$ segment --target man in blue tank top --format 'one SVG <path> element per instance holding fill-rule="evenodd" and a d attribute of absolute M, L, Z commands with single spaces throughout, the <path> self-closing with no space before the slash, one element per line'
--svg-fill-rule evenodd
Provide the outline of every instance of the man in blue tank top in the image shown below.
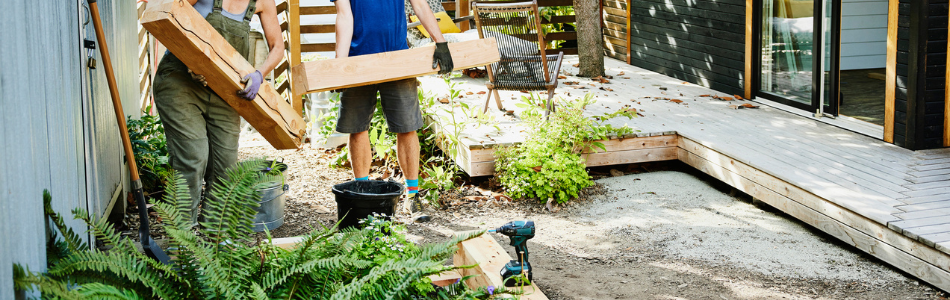
<path fill-rule="evenodd" d="M 376 107 L 378 92 L 390 132 L 397 132 L 397 158 L 407 184 L 407 203 L 415 221 L 428 221 L 429 217 L 421 214 L 421 203 L 416 196 L 418 189 L 419 157 L 420 148 L 416 131 L 423 126 L 417 91 L 417 79 L 412 78 L 346 89 L 341 96 L 341 106 L 336 131 L 349 134 L 349 153 L 355 180 L 367 180 L 370 170 L 372 155 L 368 132 L 372 115 Z M 408 49 L 405 0 L 330 0 L 335 2 L 337 10 L 336 29 L 336 57 L 340 58 Z M 440 75 L 450 73 L 453 68 L 452 58 L 433 13 L 425 0 L 410 0 L 413 9 L 427 32 L 432 33 L 432 39 L 437 42 L 433 58 L 433 70 L 438 66 Z"/>

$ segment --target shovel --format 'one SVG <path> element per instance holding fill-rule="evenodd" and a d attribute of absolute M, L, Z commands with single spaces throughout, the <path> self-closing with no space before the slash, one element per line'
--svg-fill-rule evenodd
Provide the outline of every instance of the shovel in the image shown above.
<path fill-rule="evenodd" d="M 89 5 L 97 39 L 100 44 L 100 53 L 105 71 L 117 121 L 124 149 L 126 159 L 130 172 L 132 192 L 137 204 L 140 218 L 140 225 L 139 229 L 141 246 L 147 256 L 166 265 L 170 262 L 170 258 L 149 235 L 149 219 L 141 181 L 133 153 L 116 81 L 112 66 L 96 0 L 87 0 Z"/>

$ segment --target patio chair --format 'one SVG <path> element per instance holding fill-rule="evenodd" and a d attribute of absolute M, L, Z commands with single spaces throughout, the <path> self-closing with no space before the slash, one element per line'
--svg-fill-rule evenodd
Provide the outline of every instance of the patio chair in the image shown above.
<path fill-rule="evenodd" d="M 425 37 L 418 28 L 422 23 L 417 21 L 408 24 L 407 27 L 408 28 L 407 41 L 410 47 L 417 47 L 426 45 L 432 43 L 431 38 Z M 473 40 L 478 38 L 473 29 L 471 33 L 466 32 L 458 33 L 442 34 L 448 43 Z M 441 0 L 426 0 L 434 15 L 442 12 L 446 12 Z M 405 0 L 405 12 L 408 20 L 415 15 L 409 0 Z M 451 20 L 457 25 L 463 22 L 468 22 L 474 19 L 474 16 L 465 16 L 463 17 L 456 17 Z"/>
<path fill-rule="evenodd" d="M 527 2 L 503 3 L 481 2 L 473 2 L 473 12 L 480 38 L 495 37 L 502 60 L 487 66 L 489 81 L 486 85 L 489 90 L 484 112 L 487 112 L 489 103 L 493 95 L 499 109 L 504 110 L 497 90 L 532 91 L 547 90 L 546 116 L 554 110 L 553 96 L 558 83 L 557 78 L 564 52 L 552 55 L 545 54 L 544 34 L 540 30 L 540 21 L 537 0 Z"/>

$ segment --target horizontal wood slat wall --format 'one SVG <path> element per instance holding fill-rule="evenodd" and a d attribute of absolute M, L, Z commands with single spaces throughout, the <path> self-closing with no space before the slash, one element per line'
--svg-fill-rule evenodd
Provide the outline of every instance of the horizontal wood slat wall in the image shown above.
<path fill-rule="evenodd" d="M 603 31 L 605 54 L 610 57 L 630 63 L 629 58 L 630 23 L 628 5 L 629 0 L 608 0 L 603 2 L 603 13 L 604 19 L 602 31 Z"/>
<path fill-rule="evenodd" d="M 609 57 L 627 60 L 619 54 L 630 51 L 630 64 L 649 70 L 731 94 L 746 95 L 747 59 L 747 0 L 696 1 L 690 2 L 655 0 L 630 1 L 620 0 L 604 0 L 604 35 Z M 625 42 L 627 15 L 630 21 L 630 39 Z"/>

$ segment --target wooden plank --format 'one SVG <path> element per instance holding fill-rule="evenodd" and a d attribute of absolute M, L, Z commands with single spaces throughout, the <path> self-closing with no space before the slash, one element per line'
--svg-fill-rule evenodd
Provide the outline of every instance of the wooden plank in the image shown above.
<path fill-rule="evenodd" d="M 922 190 L 939 188 L 944 187 L 950 187 L 950 180 L 945 180 L 941 181 L 937 181 L 922 183 L 911 184 L 907 185 L 908 189 L 913 190 Z"/>
<path fill-rule="evenodd" d="M 313 44 L 301 44 L 298 53 L 307 52 L 330 52 L 335 51 L 335 43 L 317 43 Z"/>
<path fill-rule="evenodd" d="M 896 199 L 906 204 L 919 204 L 931 202 L 950 201 L 950 194 L 938 194 L 936 195 L 932 195 L 916 197 L 901 198 Z"/>
<path fill-rule="evenodd" d="M 937 201 L 922 203 L 914 204 L 910 204 L 895 206 L 895 208 L 899 209 L 905 212 L 919 211 L 923 211 L 935 209 L 946 208 L 950 208 L 950 200 L 946 200 L 944 201 Z"/>
<path fill-rule="evenodd" d="M 459 281 L 462 277 L 460 273 L 455 271 L 447 271 L 449 272 L 444 272 L 437 275 L 429 276 L 429 277 L 433 284 L 438 286 L 443 287 L 453 284 Z"/>
<path fill-rule="evenodd" d="M 585 160 L 585 165 L 588 167 L 648 162 L 675 160 L 677 159 L 677 147 L 668 147 L 666 148 L 642 149 L 611 152 L 605 152 L 581 155 Z"/>
<path fill-rule="evenodd" d="M 887 45 L 886 66 L 886 78 L 885 83 L 886 87 L 885 96 L 885 109 L 884 134 L 883 138 L 885 142 L 894 143 L 894 137 L 895 107 L 896 85 L 897 48 L 898 30 L 898 20 L 899 0 L 889 0 L 888 13 Z"/>
<path fill-rule="evenodd" d="M 317 15 L 336 14 L 336 6 L 304 6 L 299 8 L 299 15 Z"/>
<path fill-rule="evenodd" d="M 950 224 L 950 217 L 944 216 L 939 216 L 935 217 L 923 218 L 918 219 L 897 221 L 895 222 L 891 222 L 887 225 L 896 231 L 901 232 L 907 229 L 912 229 L 916 227 L 921 227 L 937 225 L 943 225 Z"/>
<path fill-rule="evenodd" d="M 469 16 L 471 15 L 471 9 L 470 0 L 457 0 L 458 5 L 455 11 L 455 16 L 458 18 Z M 470 29 L 470 21 L 466 21 L 458 24 L 460 31 L 464 32 Z"/>
<path fill-rule="evenodd" d="M 290 49 L 289 65 L 293 66 L 301 62 L 301 47 L 300 4 L 300 0 L 289 0 L 289 17 L 292 21 L 288 33 Z M 300 115 L 303 116 L 303 98 L 292 93 L 291 94 L 290 100 L 294 110 Z M 293 74 L 287 72 L 285 82 L 292 85 L 293 81 Z M 286 87 L 282 87 L 280 91 L 286 90 Z M 290 86 L 292 92 L 294 87 Z"/>
<path fill-rule="evenodd" d="M 439 71 L 432 68 L 432 54 L 436 46 L 427 46 L 398 51 L 351 57 L 306 62 L 293 66 L 292 71 L 295 86 L 300 86 L 299 90 L 295 87 L 294 93 L 310 93 L 371 84 L 434 74 Z M 500 55 L 497 49 L 497 44 L 494 38 L 483 39 L 449 44 L 456 70 L 466 69 L 489 64 L 500 60 Z"/>
<path fill-rule="evenodd" d="M 894 215 L 904 220 L 909 220 L 941 216 L 947 216 L 950 220 L 950 208 L 944 208 L 942 209 L 934 209 L 919 211 L 899 213 Z"/>
<path fill-rule="evenodd" d="M 476 275 L 466 281 L 466 285 L 471 288 L 476 288 L 492 286 L 497 287 L 504 286 L 500 273 L 500 271 L 512 258 L 502 246 L 488 234 L 484 234 L 476 238 L 465 241 L 459 244 L 459 250 L 453 255 L 453 262 L 456 266 L 473 265 L 478 265 L 473 268 L 460 270 L 463 276 Z M 527 300 L 535 300 L 548 299 L 540 290 L 533 285 L 523 287 L 524 294 L 520 295 L 520 299 Z M 521 290 L 520 286 L 512 289 Z M 534 280 L 544 280 L 535 277 Z"/>
<path fill-rule="evenodd" d="M 911 182 L 914 183 L 925 183 L 941 181 L 950 181 L 950 174 L 944 174 L 942 175 L 938 175 L 921 177 L 907 176 L 906 179 Z M 946 184 L 950 185 L 950 183 Z"/>
<path fill-rule="evenodd" d="M 299 33 L 305 34 L 322 33 L 335 33 L 335 25 L 300 25 L 299 28 Z"/>
<path fill-rule="evenodd" d="M 142 25 L 157 39 L 194 71 L 205 76 L 209 86 L 243 117 L 276 149 L 298 149 L 302 144 L 305 133 L 305 123 L 299 114 L 277 93 L 272 84 L 264 82 L 255 101 L 248 101 L 238 96 L 235 92 L 244 88 L 241 78 L 255 70 L 252 64 L 247 61 L 190 5 L 186 5 L 182 0 L 151 0 L 141 20 Z"/>
<path fill-rule="evenodd" d="M 878 223 L 856 215 L 820 198 L 814 199 L 821 202 L 811 202 L 812 207 L 799 202 L 808 199 L 800 198 L 794 199 L 787 196 L 789 189 L 797 189 L 794 185 L 785 184 L 786 190 L 775 190 L 750 179 L 761 175 L 746 173 L 740 170 L 757 171 L 741 163 L 717 153 L 718 158 L 704 159 L 716 151 L 706 148 L 703 152 L 695 153 L 682 148 L 679 157 L 686 163 L 758 199 L 855 247 L 944 290 L 950 288 L 950 256 L 891 230 Z"/>
<path fill-rule="evenodd" d="M 631 5 L 633 0 L 627 0 L 626 13 L 626 44 L 625 44 L 627 51 L 626 56 L 626 60 L 627 64 L 632 64 L 631 36 L 632 28 L 631 24 L 632 20 L 632 12 Z"/>

